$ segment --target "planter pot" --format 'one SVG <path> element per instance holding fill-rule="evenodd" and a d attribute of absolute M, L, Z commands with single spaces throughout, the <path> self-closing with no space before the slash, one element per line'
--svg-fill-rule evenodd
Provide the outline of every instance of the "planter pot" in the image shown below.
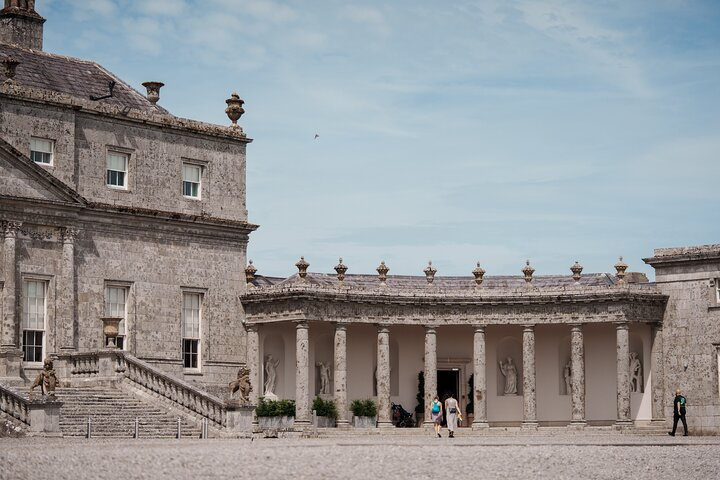
<path fill-rule="evenodd" d="M 376 417 L 358 416 L 353 416 L 353 426 L 356 428 L 376 428 Z"/>
<path fill-rule="evenodd" d="M 270 417 L 258 417 L 258 424 L 261 429 L 276 430 L 284 430 L 291 429 L 294 424 L 295 417 L 285 416 L 274 416 Z"/>
<path fill-rule="evenodd" d="M 332 417 L 316 416 L 315 419 L 315 426 L 319 428 L 334 428 L 336 425 L 336 419 Z"/>
<path fill-rule="evenodd" d="M 103 317 L 101 318 L 103 325 L 103 333 L 106 338 L 107 336 L 107 343 L 106 348 L 116 348 L 116 339 L 119 333 L 119 324 L 122 318 L 118 317 Z"/>

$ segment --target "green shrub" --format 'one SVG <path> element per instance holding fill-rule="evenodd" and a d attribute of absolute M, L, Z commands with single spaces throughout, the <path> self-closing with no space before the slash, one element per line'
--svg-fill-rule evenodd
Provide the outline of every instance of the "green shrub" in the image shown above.
<path fill-rule="evenodd" d="M 316 397 L 313 402 L 312 406 L 312 410 L 314 410 L 318 416 L 327 417 L 337 419 L 338 415 L 336 405 L 333 400 L 324 400 L 320 397 Z"/>
<path fill-rule="evenodd" d="M 377 414 L 377 409 L 376 405 L 374 401 L 370 399 L 364 400 L 354 400 L 351 404 L 351 410 L 354 416 L 358 416 L 375 417 Z"/>
<path fill-rule="evenodd" d="M 287 400 L 265 401 L 262 397 L 256 409 L 256 415 L 259 417 L 286 416 L 295 417 L 295 400 Z"/>

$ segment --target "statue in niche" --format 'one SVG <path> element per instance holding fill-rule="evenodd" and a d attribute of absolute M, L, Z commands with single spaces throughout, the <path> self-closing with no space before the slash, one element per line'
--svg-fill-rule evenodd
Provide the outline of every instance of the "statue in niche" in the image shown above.
<path fill-rule="evenodd" d="M 274 392 L 276 388 L 277 376 L 277 368 L 279 364 L 279 360 L 273 358 L 271 354 L 267 354 L 264 369 L 265 373 L 264 396 L 267 397 L 271 397 L 275 396 Z"/>
<path fill-rule="evenodd" d="M 319 368 L 320 372 L 320 394 L 330 394 L 330 387 L 331 371 L 329 362 L 319 362 L 316 364 Z"/>
<path fill-rule="evenodd" d="M 642 371 L 642 365 L 637 353 L 638 352 L 630 352 L 630 379 L 631 391 L 635 393 L 642 393 L 643 376 Z"/>
<path fill-rule="evenodd" d="M 517 370 L 515 366 L 511 357 L 507 357 L 505 364 L 501 360 L 499 363 L 500 369 L 505 378 L 504 395 L 517 395 Z"/>
<path fill-rule="evenodd" d="M 247 367 L 243 366 L 238 370 L 237 379 L 229 383 L 230 397 L 232 400 L 234 393 L 239 391 L 239 403 L 246 404 L 249 400 L 249 395 L 252 389 L 249 378 L 250 372 Z"/>
<path fill-rule="evenodd" d="M 572 361 L 568 360 L 564 367 L 563 375 L 565 384 L 565 395 L 572 395 L 572 390 L 571 383 L 572 377 L 571 362 Z"/>
<path fill-rule="evenodd" d="M 50 357 L 46 357 L 43 363 L 43 370 L 39 373 L 30 389 L 31 395 L 35 387 L 40 386 L 42 396 L 47 395 L 54 396 L 56 387 L 58 384 L 58 380 L 53 367 L 53 361 Z"/>

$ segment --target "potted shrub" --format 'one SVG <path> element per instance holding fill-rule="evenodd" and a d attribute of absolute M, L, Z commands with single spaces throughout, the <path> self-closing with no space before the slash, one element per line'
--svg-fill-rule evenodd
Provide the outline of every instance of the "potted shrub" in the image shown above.
<path fill-rule="evenodd" d="M 469 393 L 468 397 L 469 399 L 466 408 L 466 414 L 467 418 L 466 422 L 468 426 L 472 425 L 474 417 L 474 374 L 471 374 L 468 381 Z"/>
<path fill-rule="evenodd" d="M 314 413 L 314 423 L 316 427 L 321 427 L 326 428 L 331 427 L 335 427 L 338 414 L 335 402 L 332 400 L 324 400 L 318 396 L 313 400 L 312 409 Z"/>
<path fill-rule="evenodd" d="M 260 428 L 265 429 L 285 430 L 290 428 L 294 425 L 295 413 L 295 402 L 292 400 L 273 400 L 267 401 L 262 397 L 256 409 L 256 413 Z"/>
<path fill-rule="evenodd" d="M 364 400 L 354 400 L 351 404 L 350 408 L 353 414 L 353 426 L 361 428 L 374 428 L 376 424 L 377 407 L 374 401 L 370 399 Z"/>

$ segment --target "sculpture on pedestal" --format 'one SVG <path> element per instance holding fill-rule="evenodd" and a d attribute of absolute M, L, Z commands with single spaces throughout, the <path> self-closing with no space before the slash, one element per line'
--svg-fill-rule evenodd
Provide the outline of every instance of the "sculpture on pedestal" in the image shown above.
<path fill-rule="evenodd" d="M 237 379 L 229 383 L 230 397 L 231 399 L 235 392 L 240 391 L 238 401 L 244 404 L 249 401 L 249 395 L 252 390 L 252 387 L 249 380 L 250 372 L 248 368 L 243 366 L 238 371 Z"/>
<path fill-rule="evenodd" d="M 517 370 L 515 366 L 511 357 L 507 357 L 505 364 L 501 360 L 499 363 L 500 369 L 505 378 L 504 395 L 517 395 Z"/>
<path fill-rule="evenodd" d="M 279 360 L 273 359 L 272 355 L 268 354 L 266 357 L 265 368 L 264 366 L 265 376 L 265 380 L 264 387 L 265 391 L 264 396 L 269 397 L 275 396 L 275 392 L 277 379 L 277 368 L 279 364 Z"/>
<path fill-rule="evenodd" d="M 30 389 L 31 394 L 35 387 L 40 386 L 42 395 L 46 395 L 54 396 L 56 387 L 58 383 L 58 380 L 55 372 L 53 368 L 53 360 L 48 357 L 43 361 L 43 370 L 39 373 Z"/>
<path fill-rule="evenodd" d="M 330 394 L 330 385 L 331 371 L 329 362 L 318 362 L 317 365 L 320 370 L 320 394 Z"/>
<path fill-rule="evenodd" d="M 571 361 L 569 360 L 564 367 L 563 375 L 565 384 L 565 395 L 572 395 L 571 379 L 572 381 Z"/>
<path fill-rule="evenodd" d="M 635 393 L 642 393 L 643 376 L 642 371 L 642 365 L 637 353 L 632 351 L 630 354 L 630 377 L 631 391 Z"/>

